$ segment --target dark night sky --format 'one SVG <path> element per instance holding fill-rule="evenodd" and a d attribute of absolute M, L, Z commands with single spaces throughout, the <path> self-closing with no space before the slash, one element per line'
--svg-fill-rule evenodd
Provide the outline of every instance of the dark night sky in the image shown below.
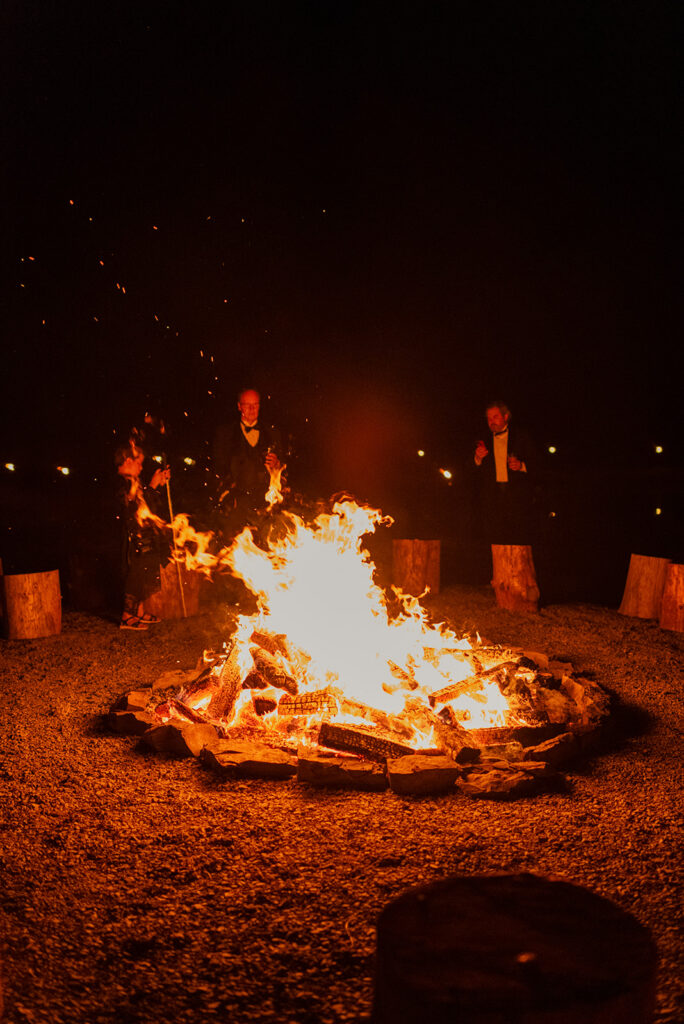
<path fill-rule="evenodd" d="M 373 409 L 380 459 L 399 446 L 433 445 L 456 460 L 482 432 L 482 405 L 491 395 L 506 397 L 542 442 L 555 441 L 579 460 L 595 458 L 610 444 L 646 460 L 655 441 L 672 445 L 681 416 L 679 271 L 676 235 L 679 179 L 679 4 L 654 2 L 351 4 L 246 3 L 221 5 L 71 4 L 27 0 L 3 6 L 2 78 L 5 167 L 3 250 L 4 346 L 0 459 L 49 457 L 97 462 L 114 428 L 125 431 L 149 402 L 157 402 L 178 436 L 197 445 L 233 405 L 237 386 L 253 382 L 272 398 L 271 410 L 297 434 L 306 416 L 334 448 L 342 476 L 356 444 L 343 417 L 362 424 Z"/>

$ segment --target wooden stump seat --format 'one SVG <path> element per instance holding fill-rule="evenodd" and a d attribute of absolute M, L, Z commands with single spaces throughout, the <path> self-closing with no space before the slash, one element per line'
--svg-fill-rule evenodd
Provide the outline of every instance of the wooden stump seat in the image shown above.
<path fill-rule="evenodd" d="M 659 618 L 665 580 L 670 563 L 669 559 L 632 554 L 630 560 L 622 601 L 618 611 L 622 614 L 628 616 L 655 619 Z"/>
<path fill-rule="evenodd" d="M 392 549 L 392 582 L 405 593 L 417 596 L 423 593 L 427 587 L 431 593 L 436 594 L 440 588 L 440 564 L 441 544 L 440 540 L 394 539 Z"/>
<path fill-rule="evenodd" d="M 145 611 L 162 619 L 175 619 L 198 614 L 199 600 L 200 587 L 203 579 L 202 574 L 188 570 L 184 565 L 180 565 L 180 580 L 179 584 L 179 570 L 175 562 L 171 561 L 166 565 L 161 567 L 160 572 L 161 585 L 160 590 L 150 595 L 144 602 Z M 180 583 L 182 582 L 183 595 L 181 599 Z"/>
<path fill-rule="evenodd" d="M 39 573 L 0 575 L 0 604 L 2 608 L 2 618 L 3 634 L 7 639 L 30 639 L 44 637 L 60 633 L 61 629 L 62 612 L 60 582 L 58 569 Z"/>
<path fill-rule="evenodd" d="M 378 922 L 373 1024 L 602 1024 L 645 1024 L 652 1019 L 655 1002 L 656 948 L 649 932 L 635 918 L 604 898 L 569 882 L 526 874 L 451 877 L 404 893 L 384 908 Z"/>
<path fill-rule="evenodd" d="M 675 631 L 684 632 L 684 564 L 670 563 L 667 567 L 663 589 L 659 614 L 659 624 L 661 628 Z"/>
<path fill-rule="evenodd" d="M 493 573 L 492 584 L 498 606 L 515 612 L 536 613 L 540 596 L 531 545 L 503 545 L 491 544 Z"/>

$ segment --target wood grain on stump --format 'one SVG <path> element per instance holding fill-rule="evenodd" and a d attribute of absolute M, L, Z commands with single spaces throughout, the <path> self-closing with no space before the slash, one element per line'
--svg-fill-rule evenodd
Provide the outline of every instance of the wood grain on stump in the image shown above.
<path fill-rule="evenodd" d="M 571 883 L 526 874 L 453 877 L 407 892 L 385 907 L 378 921 L 376 977 L 372 1020 L 374 1024 L 529 1024 L 644 1024 L 652 1019 L 655 1002 L 656 950 L 650 934 L 636 919 L 607 900 Z"/>
<path fill-rule="evenodd" d="M 4 636 L 9 639 L 32 639 L 58 634 L 61 630 L 61 619 L 62 615 L 60 583 L 58 570 L 43 572 L 0 576 L 0 603 L 2 607 L 3 627 Z"/>
<path fill-rule="evenodd" d="M 188 570 L 184 565 L 180 565 L 180 582 L 178 569 L 175 562 L 171 561 L 167 565 L 160 568 L 161 589 L 150 595 L 144 602 L 145 611 L 162 619 L 175 619 L 184 617 L 183 599 L 185 606 L 185 615 L 189 616 L 196 615 L 199 609 L 199 597 L 202 578 L 202 574 Z M 181 596 L 181 584 L 183 588 L 183 598 Z"/>
<path fill-rule="evenodd" d="M 662 598 L 668 566 L 671 560 L 632 554 L 622 600 L 619 610 L 621 614 L 628 616 L 659 619 Z"/>
<path fill-rule="evenodd" d="M 406 593 L 417 596 L 423 593 L 427 587 L 434 594 L 438 593 L 440 588 L 440 562 L 441 544 L 440 540 L 397 539 L 392 542 L 392 582 Z"/>
<path fill-rule="evenodd" d="M 664 629 L 684 632 L 684 564 L 668 564 L 661 602 L 659 618 L 659 625 Z"/>
<path fill-rule="evenodd" d="M 537 613 L 540 594 L 537 581 L 531 545 L 499 545 L 491 544 L 493 573 L 492 584 L 498 605 L 511 611 Z"/>

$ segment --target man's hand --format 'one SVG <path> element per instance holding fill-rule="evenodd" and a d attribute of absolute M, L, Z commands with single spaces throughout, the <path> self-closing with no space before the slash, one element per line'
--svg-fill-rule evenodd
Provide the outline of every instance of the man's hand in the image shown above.
<path fill-rule="evenodd" d="M 276 471 L 280 468 L 281 464 L 277 456 L 274 452 L 268 452 L 265 457 L 265 464 L 266 468 L 270 471 Z"/>
<path fill-rule="evenodd" d="M 512 454 L 508 456 L 507 463 L 509 469 L 513 471 L 521 471 L 523 467 L 522 461 L 516 456 Z"/>
<path fill-rule="evenodd" d="M 483 440 L 479 440 L 476 447 L 475 452 L 475 461 L 479 466 L 483 460 L 489 453 L 485 443 Z"/>
<path fill-rule="evenodd" d="M 149 486 L 154 489 L 156 489 L 160 486 L 165 486 L 170 478 L 170 467 L 165 467 L 163 468 L 158 468 L 151 478 Z"/>

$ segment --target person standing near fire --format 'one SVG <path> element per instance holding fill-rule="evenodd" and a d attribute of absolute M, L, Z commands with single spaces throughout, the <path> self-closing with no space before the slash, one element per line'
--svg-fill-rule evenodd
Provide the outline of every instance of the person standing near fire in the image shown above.
<path fill-rule="evenodd" d="M 534 529 L 533 493 L 535 460 L 532 442 L 526 431 L 511 423 L 511 411 L 505 402 L 497 400 L 488 404 L 485 411 L 487 424 L 492 437 L 488 444 L 484 439 L 478 440 L 473 454 L 480 491 L 480 504 L 483 523 L 489 544 L 510 545 L 532 545 Z"/>
<path fill-rule="evenodd" d="M 158 617 L 144 611 L 144 600 L 160 588 L 160 564 L 168 558 L 168 549 L 158 528 L 151 518 L 140 517 L 139 512 L 147 509 L 154 514 L 158 493 L 167 485 L 171 470 L 167 467 L 156 468 L 147 486 L 143 485 L 142 476 L 145 453 L 132 441 L 116 450 L 114 460 L 119 480 L 118 494 L 119 518 L 123 528 L 123 608 L 119 628 L 130 630 L 143 630 L 160 621 Z"/>
<path fill-rule="evenodd" d="M 254 525 L 258 515 L 266 506 L 265 496 L 270 484 L 270 473 L 281 468 L 282 443 L 280 433 L 275 427 L 260 420 L 261 399 L 258 391 L 248 388 L 239 392 L 237 404 L 239 416 L 233 423 L 220 425 L 214 439 L 213 460 L 218 486 L 218 504 L 224 519 L 225 535 L 234 535 L 246 525 Z"/>

